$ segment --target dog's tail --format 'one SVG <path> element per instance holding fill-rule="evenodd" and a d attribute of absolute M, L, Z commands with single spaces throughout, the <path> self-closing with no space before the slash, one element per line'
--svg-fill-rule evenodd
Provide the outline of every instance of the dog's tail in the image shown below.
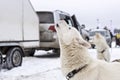
<path fill-rule="evenodd" d="M 120 59 L 116 59 L 111 62 L 120 62 Z"/>

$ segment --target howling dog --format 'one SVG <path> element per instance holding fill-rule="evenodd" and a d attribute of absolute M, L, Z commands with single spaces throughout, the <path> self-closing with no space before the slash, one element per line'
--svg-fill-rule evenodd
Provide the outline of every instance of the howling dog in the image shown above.
<path fill-rule="evenodd" d="M 102 60 L 94 59 L 90 56 L 88 52 L 88 48 L 90 47 L 90 44 L 84 40 L 76 29 L 68 25 L 67 24 L 66 22 L 62 20 L 63 21 L 58 22 L 56 29 L 59 40 L 60 46 L 60 50 L 61 68 L 64 76 L 66 76 L 66 79 L 69 80 L 120 80 L 120 63 L 116 62 L 110 63 L 107 62 Z"/>

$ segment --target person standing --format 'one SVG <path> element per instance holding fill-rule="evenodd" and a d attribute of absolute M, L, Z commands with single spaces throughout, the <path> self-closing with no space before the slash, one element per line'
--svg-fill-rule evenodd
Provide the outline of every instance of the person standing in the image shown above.
<path fill-rule="evenodd" d="M 113 35 L 111 31 L 111 30 L 108 29 L 106 25 L 104 28 L 104 29 L 108 31 L 110 35 L 111 41 L 112 44 L 113 37 Z M 111 48 L 111 44 L 110 45 Z"/>

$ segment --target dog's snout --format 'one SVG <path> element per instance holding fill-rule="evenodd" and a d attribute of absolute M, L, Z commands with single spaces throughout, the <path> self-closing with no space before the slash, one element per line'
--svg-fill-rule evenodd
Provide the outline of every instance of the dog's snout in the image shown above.
<path fill-rule="evenodd" d="M 57 27 L 59 27 L 59 24 L 56 24 Z"/>

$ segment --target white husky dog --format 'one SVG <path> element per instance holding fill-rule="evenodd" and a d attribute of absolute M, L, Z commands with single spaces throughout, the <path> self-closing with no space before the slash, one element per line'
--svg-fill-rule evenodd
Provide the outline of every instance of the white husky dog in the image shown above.
<path fill-rule="evenodd" d="M 88 47 L 90 47 L 90 44 L 84 40 L 76 29 L 67 25 L 68 24 L 64 21 L 60 21 L 57 25 L 57 27 L 56 28 L 59 40 L 61 53 L 60 54 L 61 64 L 61 68 L 64 75 L 66 76 L 67 80 L 120 80 L 120 63 L 117 62 L 109 63 L 105 61 L 101 60 L 96 60 L 95 58 L 95 60 L 91 57 L 90 56 L 88 52 Z"/>
<path fill-rule="evenodd" d="M 97 53 L 97 58 L 101 60 L 104 60 L 108 62 L 110 61 L 110 56 L 109 47 L 105 39 L 100 33 L 96 33 L 93 39 L 93 43 L 96 45 Z"/>

